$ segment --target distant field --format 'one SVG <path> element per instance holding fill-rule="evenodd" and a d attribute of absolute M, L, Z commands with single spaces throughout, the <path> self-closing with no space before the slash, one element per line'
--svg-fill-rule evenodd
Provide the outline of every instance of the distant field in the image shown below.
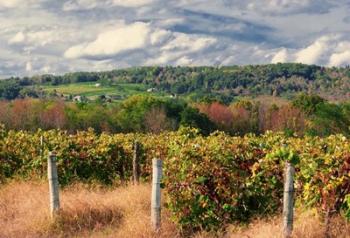
<path fill-rule="evenodd" d="M 70 95 L 77 96 L 75 95 L 85 96 L 91 99 L 96 99 L 99 95 L 117 96 L 121 99 L 127 98 L 132 95 L 136 95 L 145 94 L 162 97 L 171 95 L 160 92 L 147 92 L 148 86 L 143 84 L 121 83 L 111 86 L 102 86 L 96 87 L 96 82 L 82 82 L 84 83 L 63 84 L 54 86 L 48 85 L 44 85 L 40 86 L 43 90 L 47 92 L 51 92 L 55 90 L 59 93 L 65 95 L 65 96 Z M 264 102 L 265 104 L 270 105 L 275 104 L 279 106 L 288 104 L 288 100 L 280 97 L 276 97 L 265 95 L 260 95 L 256 97 L 246 96 L 235 97 L 236 100 L 240 100 L 244 99 L 248 100 Z M 189 99 L 191 93 L 181 97 Z"/>
<path fill-rule="evenodd" d="M 118 84 L 114 86 L 102 86 L 96 87 L 96 82 L 85 82 L 83 83 L 78 83 L 61 85 L 53 86 L 42 86 L 43 90 L 47 92 L 51 92 L 55 90 L 59 93 L 66 95 L 78 95 L 85 96 L 89 98 L 94 98 L 101 95 L 118 96 L 123 98 L 131 95 L 138 94 L 142 94 L 144 93 L 156 95 L 159 93 L 147 93 L 147 85 L 137 84 L 130 84 L 124 83 Z"/>

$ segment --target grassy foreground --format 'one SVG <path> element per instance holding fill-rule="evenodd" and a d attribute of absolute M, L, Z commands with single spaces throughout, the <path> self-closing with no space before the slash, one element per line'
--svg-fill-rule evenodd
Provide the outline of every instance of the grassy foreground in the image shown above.
<path fill-rule="evenodd" d="M 168 212 L 163 208 L 162 215 L 162 230 L 157 234 L 152 231 L 149 224 L 150 208 L 150 186 L 146 184 L 138 186 L 131 186 L 113 189 L 108 189 L 96 186 L 92 188 L 81 184 L 72 185 L 61 192 L 61 202 L 62 210 L 59 217 L 54 222 L 49 219 L 48 206 L 48 188 L 46 183 L 38 182 L 19 182 L 15 181 L 3 186 L 0 190 L 0 237 L 6 238 L 19 237 L 145 237 L 182 237 L 175 225 L 170 221 Z M 280 237 L 281 231 L 281 220 L 279 216 L 266 220 L 256 220 L 247 226 L 230 225 L 225 233 L 209 234 L 200 231 L 192 236 L 196 238 L 223 237 L 258 237 L 263 238 Z M 301 213 L 297 211 L 293 237 L 323 237 L 324 227 L 319 217 L 311 211 Z M 332 221 L 331 229 L 332 237 L 350 237 L 350 226 L 337 216 Z"/>

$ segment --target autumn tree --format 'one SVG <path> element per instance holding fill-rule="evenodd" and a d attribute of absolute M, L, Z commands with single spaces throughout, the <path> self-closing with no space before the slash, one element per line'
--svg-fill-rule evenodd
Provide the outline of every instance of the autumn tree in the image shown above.
<path fill-rule="evenodd" d="M 233 114 L 229 107 L 221 104 L 218 102 L 214 102 L 210 104 L 204 104 L 198 105 L 200 112 L 206 114 L 210 120 L 216 124 L 218 128 L 219 128 L 226 131 L 230 131 L 232 127 L 233 119 Z"/>
<path fill-rule="evenodd" d="M 153 107 L 145 114 L 144 121 L 145 127 L 147 132 L 158 134 L 164 131 L 169 130 L 174 130 L 176 126 L 176 122 L 167 117 L 166 111 L 165 111 L 164 107 Z"/>
<path fill-rule="evenodd" d="M 43 129 L 61 129 L 65 127 L 66 121 L 65 110 L 65 106 L 63 101 L 58 100 L 48 105 L 48 107 L 41 113 L 40 117 L 41 121 L 41 125 Z"/>

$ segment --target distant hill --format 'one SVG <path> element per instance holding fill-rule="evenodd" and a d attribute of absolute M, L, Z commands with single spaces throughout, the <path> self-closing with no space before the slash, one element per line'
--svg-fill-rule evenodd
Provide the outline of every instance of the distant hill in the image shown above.
<path fill-rule="evenodd" d="M 144 88 L 155 88 L 160 91 L 180 95 L 188 95 L 194 99 L 210 95 L 230 98 L 238 96 L 244 96 L 249 95 L 253 96 L 264 95 L 282 96 L 287 97 L 299 92 L 315 93 L 332 100 L 344 100 L 350 98 L 350 68 L 330 68 L 313 65 L 309 65 L 290 63 L 278 64 L 238 66 L 210 67 L 138 67 L 101 72 L 82 72 L 68 73 L 60 76 L 52 75 L 41 75 L 30 77 L 14 78 L 7 79 L 0 82 L 0 97 L 10 99 L 23 96 L 23 90 L 28 91 L 28 87 L 33 89 L 42 86 L 53 86 L 83 82 L 98 82 L 104 86 L 111 86 L 123 83 L 132 84 L 142 84 Z M 9 93 L 9 89 L 14 91 Z"/>

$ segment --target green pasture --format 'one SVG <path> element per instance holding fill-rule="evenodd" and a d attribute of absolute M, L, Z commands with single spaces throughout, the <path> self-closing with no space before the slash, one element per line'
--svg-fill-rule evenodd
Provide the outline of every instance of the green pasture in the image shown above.
<path fill-rule="evenodd" d="M 42 89 L 47 92 L 53 92 L 54 90 L 58 93 L 65 95 L 71 95 L 75 96 L 76 95 L 85 96 L 89 98 L 95 98 L 101 95 L 115 96 L 119 96 L 123 98 L 131 95 L 138 94 L 144 94 L 161 95 L 158 93 L 151 93 L 147 92 L 147 85 L 137 84 L 120 83 L 115 85 L 109 86 L 102 85 L 98 87 L 96 86 L 96 82 L 86 82 L 82 83 L 67 84 L 54 86 L 48 85 L 50 86 L 42 86 Z"/>

